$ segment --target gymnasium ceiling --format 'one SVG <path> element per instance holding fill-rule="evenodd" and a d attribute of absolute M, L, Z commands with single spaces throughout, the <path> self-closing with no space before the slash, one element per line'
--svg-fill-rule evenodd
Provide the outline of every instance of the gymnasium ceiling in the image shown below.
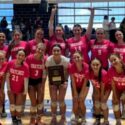
<path fill-rule="evenodd" d="M 65 2 L 103 2 L 103 1 L 105 2 L 108 1 L 106 2 L 110 1 L 108 2 L 115 1 L 119 1 L 117 2 L 124 1 L 125 1 L 125 0 L 46 0 L 49 2 L 47 3 L 52 3 Z M 22 3 L 26 4 L 39 3 L 40 3 L 41 0 L 13 0 L 14 4 L 24 4 Z"/>

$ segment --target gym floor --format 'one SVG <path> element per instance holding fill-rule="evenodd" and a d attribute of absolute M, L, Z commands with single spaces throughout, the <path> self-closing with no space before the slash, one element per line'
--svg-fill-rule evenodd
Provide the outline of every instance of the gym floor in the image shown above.
<path fill-rule="evenodd" d="M 44 122 L 48 125 L 50 124 L 51 117 L 50 102 L 49 91 L 48 86 L 48 82 L 46 82 L 45 92 L 44 111 L 45 112 L 43 118 Z M 87 111 L 86 118 L 87 122 L 86 125 L 92 125 L 95 119 L 92 116 L 92 105 L 93 107 L 91 99 L 92 90 L 92 88 L 91 86 L 86 100 L 86 103 Z M 70 83 L 69 83 L 66 96 L 66 100 L 67 110 L 66 115 L 67 121 L 67 125 L 71 125 L 70 121 L 72 113 L 72 101 L 71 92 Z M 28 95 L 27 97 L 26 104 L 24 113 L 22 117 L 22 119 L 23 125 L 29 125 L 30 117 L 30 101 Z M 1 118 L 2 125 L 12 125 L 10 112 L 9 109 L 9 102 L 7 96 L 6 97 L 5 105 L 6 107 L 7 117 L 5 118 Z M 112 109 L 111 96 L 111 94 L 108 101 L 109 113 L 109 119 L 110 125 L 115 125 L 115 121 Z M 125 125 L 125 120 L 122 120 L 122 125 Z M 58 120 L 60 118 L 59 114 L 58 116 Z M 103 119 L 102 120 L 103 122 Z"/>

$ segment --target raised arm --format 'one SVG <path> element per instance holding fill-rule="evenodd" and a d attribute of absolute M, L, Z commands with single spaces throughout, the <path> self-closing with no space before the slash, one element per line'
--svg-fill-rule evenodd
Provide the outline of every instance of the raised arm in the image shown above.
<path fill-rule="evenodd" d="M 94 8 L 91 8 L 89 9 L 91 13 L 90 14 L 89 22 L 88 25 L 87 29 L 86 34 L 89 40 L 91 38 L 91 34 L 93 25 L 94 15 Z"/>
<path fill-rule="evenodd" d="M 49 27 L 48 25 L 49 29 L 49 37 L 51 37 L 54 33 L 54 19 L 56 11 L 57 10 L 55 6 L 53 9 L 52 7 L 51 14 L 49 22 Z"/>

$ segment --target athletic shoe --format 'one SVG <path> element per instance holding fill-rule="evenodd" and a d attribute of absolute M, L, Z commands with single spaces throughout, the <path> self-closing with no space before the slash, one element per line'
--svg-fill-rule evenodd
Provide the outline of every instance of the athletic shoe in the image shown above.
<path fill-rule="evenodd" d="M 117 120 L 116 123 L 116 125 L 122 125 L 121 122 L 121 120 Z"/>
<path fill-rule="evenodd" d="M 86 125 L 86 121 L 85 118 L 82 118 L 81 125 Z"/>
<path fill-rule="evenodd" d="M 17 120 L 18 125 L 23 125 L 22 122 L 22 120 L 20 119 Z"/>
<path fill-rule="evenodd" d="M 74 117 L 76 116 L 72 116 L 71 119 L 71 124 L 73 125 L 77 125 L 79 122 L 79 117 L 78 116 Z"/>
<path fill-rule="evenodd" d="M 98 120 L 96 119 L 93 125 L 100 125 L 100 120 Z"/>
<path fill-rule="evenodd" d="M 105 121 L 100 125 L 109 125 L 109 121 Z"/>
<path fill-rule="evenodd" d="M 1 118 L 6 118 L 7 117 L 7 113 L 6 112 L 2 112 L 1 114 Z"/>

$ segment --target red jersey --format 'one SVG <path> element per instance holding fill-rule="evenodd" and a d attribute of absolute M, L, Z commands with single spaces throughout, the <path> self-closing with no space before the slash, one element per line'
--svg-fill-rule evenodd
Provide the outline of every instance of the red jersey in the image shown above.
<path fill-rule="evenodd" d="M 27 42 L 23 41 L 20 41 L 19 44 L 15 45 L 12 49 L 11 51 L 11 55 L 12 59 L 16 59 L 16 55 L 19 50 L 22 49 L 26 51 L 26 54 L 28 50 L 27 46 Z"/>
<path fill-rule="evenodd" d="M 114 53 L 118 53 L 124 62 L 125 64 L 125 44 L 120 45 L 116 44 L 115 43 L 113 50 Z"/>
<path fill-rule="evenodd" d="M 1 89 L 1 85 L 5 74 L 7 69 L 7 62 L 4 62 L 0 67 L 0 87 Z"/>
<path fill-rule="evenodd" d="M 24 78 L 30 77 L 29 76 L 29 70 L 28 65 L 24 62 L 22 66 L 18 67 L 16 67 L 15 62 L 17 60 L 13 60 L 9 62 L 7 67 L 7 71 L 10 75 L 9 79 L 10 83 L 10 88 L 12 92 L 16 94 L 21 93 L 24 91 Z"/>
<path fill-rule="evenodd" d="M 5 57 L 6 55 L 8 50 L 8 46 L 6 45 L 4 45 L 0 47 L 0 51 L 4 52 L 5 53 Z"/>
<path fill-rule="evenodd" d="M 74 37 L 68 39 L 67 42 L 70 54 L 71 54 L 71 59 L 73 55 L 77 50 L 78 52 L 78 50 L 82 52 L 84 60 L 86 63 L 89 63 L 88 49 L 88 42 L 87 44 L 88 39 L 86 35 L 82 36 L 84 37 L 81 37 L 79 41 L 74 40 Z"/>
<path fill-rule="evenodd" d="M 32 41 L 31 39 L 28 43 L 28 54 L 34 54 L 36 51 L 36 45 L 38 44 L 34 38 Z M 45 43 L 46 49 L 46 53 L 48 53 L 48 46 L 49 44 L 47 39 L 43 39 L 44 42 L 43 43 L 44 45 Z M 42 42 L 42 40 L 40 41 Z"/>
<path fill-rule="evenodd" d="M 89 43 L 89 48 L 91 51 L 91 59 L 95 58 L 95 57 L 101 60 L 103 67 L 104 68 L 108 68 L 108 57 L 113 51 L 113 45 L 110 41 L 106 40 L 104 40 L 100 43 L 95 41 L 96 40 L 91 40 Z"/>
<path fill-rule="evenodd" d="M 35 79 L 42 78 L 43 72 L 44 69 L 45 71 L 45 65 L 46 57 L 42 57 L 44 58 L 40 60 L 35 59 L 34 54 L 29 55 L 26 59 L 26 62 L 29 66 L 30 78 Z"/>
<path fill-rule="evenodd" d="M 53 35 L 50 39 L 49 43 L 49 55 L 52 55 L 52 49 L 50 49 L 51 48 L 52 48 L 54 44 L 58 43 L 62 48 L 62 55 L 66 56 L 65 55 L 66 51 L 66 43 L 64 39 L 57 39 L 55 35 Z"/>
<path fill-rule="evenodd" d="M 84 81 L 86 77 L 88 70 L 88 65 L 85 63 L 83 63 L 83 68 L 80 72 L 78 71 L 75 63 L 73 63 L 70 65 L 69 72 L 72 76 L 73 74 L 73 76 L 75 80 L 76 88 L 82 88 L 82 87 L 84 83 Z"/>
<path fill-rule="evenodd" d="M 113 80 L 115 84 L 117 90 L 120 91 L 125 91 L 125 72 L 121 73 L 122 74 L 117 73 L 114 67 L 111 67 L 108 71 L 108 80 L 111 82 Z"/>
<path fill-rule="evenodd" d="M 94 75 L 94 72 L 92 71 L 87 74 L 87 78 L 90 80 L 91 80 L 93 87 L 101 89 L 99 88 L 101 88 L 101 84 L 104 84 L 105 87 L 107 87 L 106 83 L 108 82 L 106 82 L 107 80 L 106 81 L 107 73 L 106 71 L 102 69 L 101 74 L 101 83 L 99 83 L 98 77 Z"/>

